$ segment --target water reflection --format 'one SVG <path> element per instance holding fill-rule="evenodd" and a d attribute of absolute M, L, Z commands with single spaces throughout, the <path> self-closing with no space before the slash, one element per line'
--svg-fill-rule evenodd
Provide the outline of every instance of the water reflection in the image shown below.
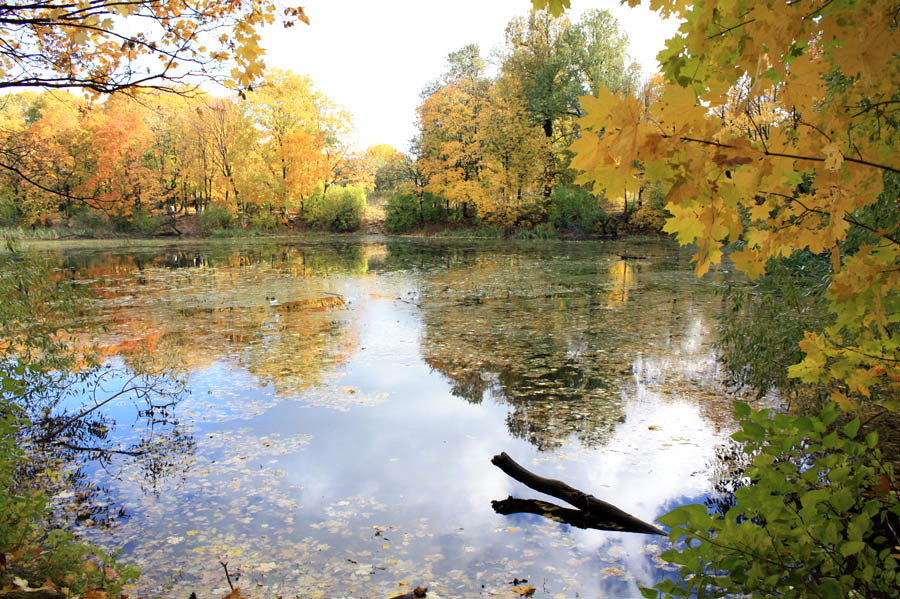
<path fill-rule="evenodd" d="M 138 595 L 227 592 L 219 558 L 242 570 L 242 586 L 254 596 L 384 595 L 405 589 L 397 583 L 423 584 L 443 596 L 462 597 L 507 592 L 513 578 L 528 578 L 547 596 L 637 596 L 635 579 L 650 584 L 666 574 L 654 560 L 662 542 L 637 535 L 580 530 L 530 514 L 498 515 L 491 510 L 490 500 L 530 492 L 490 465 L 490 457 L 504 450 L 519 462 L 586 491 L 650 522 L 671 505 L 701 497 L 709 490 L 707 466 L 728 422 L 711 354 L 708 324 L 719 305 L 711 291 L 724 271 L 697 282 L 683 253 L 667 243 L 523 245 L 393 241 L 373 244 L 208 243 L 173 247 L 74 249 L 54 254 L 64 275 L 91 284 L 102 296 L 98 308 L 109 329 L 100 340 L 127 365 L 149 353 L 154 367 L 175 369 L 185 377 L 193 394 L 178 408 L 198 442 L 183 479 L 164 482 L 158 495 L 141 492 L 139 468 L 126 468 L 116 480 L 98 470 L 95 482 L 112 488 L 116 504 L 136 515 L 99 541 L 122 547 L 145 567 Z M 623 261 L 618 254 L 646 255 L 649 260 Z"/>

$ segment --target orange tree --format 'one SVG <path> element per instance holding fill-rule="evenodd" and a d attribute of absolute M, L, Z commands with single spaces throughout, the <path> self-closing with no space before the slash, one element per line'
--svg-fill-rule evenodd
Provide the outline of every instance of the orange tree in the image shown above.
<path fill-rule="evenodd" d="M 258 28 L 280 20 L 285 27 L 308 21 L 301 7 L 282 6 L 275 0 L 234 0 L 227 2 L 213 2 L 206 0 L 36 0 L 27 2 L 11 2 L 0 4 L 0 89 L 81 89 L 98 95 L 149 87 L 182 93 L 204 80 L 214 79 L 240 91 L 251 88 L 263 76 L 264 64 Z M 0 168 L 24 180 L 29 179 L 17 162 L 19 154 L 9 157 L 0 152 Z M 64 190 L 50 188 L 50 192 L 71 200 Z M 37 187 L 47 191 L 47 186 L 30 180 Z"/>

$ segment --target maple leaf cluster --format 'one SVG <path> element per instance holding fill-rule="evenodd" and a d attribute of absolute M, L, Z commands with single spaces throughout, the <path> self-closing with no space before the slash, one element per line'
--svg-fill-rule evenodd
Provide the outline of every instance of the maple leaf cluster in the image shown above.
<path fill-rule="evenodd" d="M 833 383 L 834 397 L 845 409 L 881 388 L 879 403 L 891 410 L 900 408 L 895 398 L 900 385 L 897 323 L 900 319 L 900 242 L 896 223 L 876 223 L 863 215 L 886 196 L 885 184 L 900 175 L 900 156 L 896 151 L 900 78 L 900 40 L 896 0 L 849 2 L 810 0 L 791 2 L 768 0 L 756 2 L 650 0 L 650 8 L 683 20 L 679 32 L 659 55 L 664 80 L 653 102 L 604 90 L 580 99 L 587 114 L 580 121 L 582 136 L 572 144 L 573 166 L 583 171 L 578 181 L 608 189 L 636 190 L 648 181 L 663 187 L 670 216 L 664 228 L 684 244 L 695 244 L 698 276 L 722 260 L 725 246 L 737 248 L 729 255 L 734 265 L 754 279 L 765 273 L 767 260 L 800 251 L 831 256 L 832 280 L 827 297 L 837 322 L 822 333 L 807 333 L 801 345 L 807 357 L 789 371 L 806 382 Z M 846 241 L 854 230 L 866 233 L 867 241 L 851 249 Z"/>

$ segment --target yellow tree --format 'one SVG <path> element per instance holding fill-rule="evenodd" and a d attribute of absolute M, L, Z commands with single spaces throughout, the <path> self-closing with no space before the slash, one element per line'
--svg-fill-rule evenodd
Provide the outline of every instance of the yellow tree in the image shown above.
<path fill-rule="evenodd" d="M 486 94 L 482 82 L 463 79 L 443 86 L 427 97 L 418 108 L 418 125 L 422 135 L 422 153 L 420 157 L 421 168 L 429 182 L 425 190 L 443 196 L 449 208 L 461 208 L 463 218 L 471 216 L 469 206 L 479 204 L 485 192 L 482 180 L 483 160 L 477 125 L 481 113 L 487 106 Z"/>
<path fill-rule="evenodd" d="M 243 113 L 235 102 L 229 99 L 211 99 L 204 108 L 199 110 L 201 133 L 218 188 L 224 191 L 222 201 L 236 211 L 242 223 L 247 213 L 248 203 L 255 202 L 258 190 L 248 184 L 252 174 L 252 165 L 257 132 L 252 123 Z"/>
<path fill-rule="evenodd" d="M 271 205 L 281 210 L 294 209 L 311 190 L 305 183 L 306 177 L 291 172 L 295 169 L 304 169 L 306 161 L 310 158 L 309 151 L 315 144 L 310 143 L 319 135 L 318 118 L 323 96 L 314 89 L 310 78 L 278 70 L 269 70 L 260 88 L 246 95 L 245 108 L 260 132 L 258 150 L 269 174 L 268 183 L 272 190 Z"/>
<path fill-rule="evenodd" d="M 152 146 L 148 154 L 149 165 L 156 180 L 155 201 L 172 207 L 179 212 L 186 210 L 189 205 L 197 206 L 203 188 L 202 175 L 194 169 L 195 163 L 203 149 L 196 133 L 197 111 L 207 99 L 205 95 L 197 93 L 186 94 L 161 92 L 154 90 L 140 94 L 143 117 L 152 133 Z"/>
<path fill-rule="evenodd" d="M 508 77 L 501 77 L 490 86 L 487 106 L 480 115 L 478 126 L 478 139 L 482 149 L 484 160 L 483 182 L 486 192 L 478 198 L 477 208 L 480 217 L 488 221 L 507 226 L 518 224 L 533 224 L 545 219 L 546 205 L 543 195 L 544 173 L 542 161 L 551 148 L 551 142 L 544 134 L 541 127 L 533 123 L 523 96 L 519 91 L 517 82 Z"/>
<path fill-rule="evenodd" d="M 373 165 L 375 170 L 374 184 L 376 193 L 388 193 L 400 190 L 404 185 L 409 183 L 408 167 L 411 160 L 407 155 L 388 144 L 377 144 L 367 148 L 366 155 Z"/>
<path fill-rule="evenodd" d="M 636 190 L 640 173 L 664 188 L 671 217 L 666 226 L 683 244 L 695 243 L 698 274 L 721 260 L 724 244 L 740 242 L 742 248 L 730 257 L 739 268 L 754 278 L 762 274 L 768 259 L 801 250 L 830 255 L 834 275 L 827 296 L 836 322 L 822 333 L 808 332 L 800 345 L 807 356 L 789 372 L 809 382 L 833 383 L 836 398 L 844 407 L 880 388 L 879 403 L 891 409 L 900 409 L 900 357 L 897 324 L 900 319 L 900 238 L 897 234 L 897 182 L 900 175 L 900 155 L 896 153 L 900 79 L 900 40 L 896 0 L 834 1 L 821 0 L 733 2 L 650 0 L 651 7 L 684 20 L 679 35 L 669 40 L 660 57 L 667 83 L 661 98 L 647 110 L 633 97 L 622 98 L 601 90 L 597 98 L 581 98 L 588 114 L 581 122 L 585 134 L 571 147 L 578 153 L 573 164 L 584 172 L 581 180 L 610 188 Z M 722 111 L 741 116 L 741 122 L 722 122 Z M 851 231 L 864 241 L 847 245 Z"/>

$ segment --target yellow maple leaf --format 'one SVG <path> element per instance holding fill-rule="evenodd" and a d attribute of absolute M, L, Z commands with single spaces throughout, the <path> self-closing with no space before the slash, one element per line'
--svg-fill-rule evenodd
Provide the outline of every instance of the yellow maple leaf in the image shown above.
<path fill-rule="evenodd" d="M 844 159 L 840 149 L 840 145 L 836 141 L 823 147 L 823 152 L 825 156 L 825 168 L 832 171 L 836 171 L 840 169 Z"/>

